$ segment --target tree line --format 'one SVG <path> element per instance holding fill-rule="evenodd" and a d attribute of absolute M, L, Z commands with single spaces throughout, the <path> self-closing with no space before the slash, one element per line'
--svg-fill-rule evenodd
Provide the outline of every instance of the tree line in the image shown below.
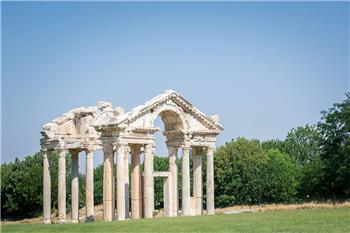
<path fill-rule="evenodd" d="M 326 111 L 322 111 L 320 121 L 313 125 L 300 126 L 289 131 L 284 140 L 269 140 L 263 141 L 256 139 L 237 138 L 227 142 L 216 150 L 214 155 L 215 189 L 215 201 L 216 207 L 223 207 L 240 204 L 285 203 L 291 203 L 315 200 L 342 200 L 350 198 L 350 94 L 347 94 L 344 101 L 335 104 Z M 14 162 L 1 164 L 1 219 L 17 219 L 38 216 L 42 214 L 42 153 L 37 153 L 22 160 L 16 158 Z M 95 205 L 101 204 L 103 200 L 103 166 L 99 165 L 94 170 L 94 197 Z M 57 181 L 58 161 L 57 156 L 52 156 L 51 165 L 52 189 L 52 199 L 53 212 L 57 207 Z M 162 178 L 155 178 L 155 208 L 162 208 L 163 204 Z M 154 156 L 154 171 L 166 171 L 168 167 L 168 157 Z M 79 204 L 81 208 L 85 205 L 85 175 L 79 173 Z M 67 210 L 70 211 L 70 181 L 71 159 L 67 154 Z M 205 206 L 206 157 L 203 153 L 203 178 L 204 208 Z M 177 161 L 179 170 L 179 197 L 181 206 L 181 158 Z M 190 166 L 192 175 L 192 161 L 190 155 Z"/>

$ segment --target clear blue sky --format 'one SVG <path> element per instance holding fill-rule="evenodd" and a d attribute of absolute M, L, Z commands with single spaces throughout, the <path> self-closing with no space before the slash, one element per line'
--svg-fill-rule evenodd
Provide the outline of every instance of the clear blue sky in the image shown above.
<path fill-rule="evenodd" d="M 349 3 L 253 3 L 118 3 L 114 2 L 104 3 L 68 2 L 54 3 L 34 2 L 30 3 L 2 2 L 2 162 L 13 161 L 16 156 L 22 158 L 40 150 L 39 142 L 41 126 L 72 108 L 95 105 L 99 99 L 109 101 L 128 110 L 167 89 L 175 89 L 201 110 L 209 115 L 218 114 L 225 131 L 218 137 L 218 145 L 239 136 L 262 139 L 283 138 L 290 129 L 301 125 L 316 123 L 320 118 L 320 111 L 343 99 L 349 88 Z M 159 153 L 165 154 L 163 142 L 158 139 Z"/>

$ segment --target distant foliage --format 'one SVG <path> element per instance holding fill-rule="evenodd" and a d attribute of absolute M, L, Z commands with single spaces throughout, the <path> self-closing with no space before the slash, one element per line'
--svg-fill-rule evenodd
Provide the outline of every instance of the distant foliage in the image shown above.
<path fill-rule="evenodd" d="M 33 156 L 29 156 L 20 161 L 17 157 L 13 163 L 5 164 L 1 164 L 1 212 L 2 218 L 22 218 L 32 216 L 36 216 L 40 214 L 42 210 L 41 208 L 42 204 L 42 183 L 42 155 L 38 153 Z M 57 176 L 57 173 L 52 175 L 54 180 Z M 57 164 L 54 160 L 53 167 L 57 166 Z"/>
<path fill-rule="evenodd" d="M 94 204 L 97 205 L 102 204 L 103 202 L 103 164 L 99 164 L 94 170 Z"/>
<path fill-rule="evenodd" d="M 215 183 L 216 205 L 221 207 L 237 204 L 257 204 L 265 202 L 286 202 L 292 200 L 295 196 L 297 184 L 297 168 L 294 161 L 290 156 L 275 149 L 264 150 L 262 145 L 256 140 L 248 140 L 244 138 L 239 138 L 230 142 L 219 148 L 215 154 Z"/>
<path fill-rule="evenodd" d="M 322 136 L 321 147 L 321 159 L 323 162 L 323 171 L 322 184 L 324 185 L 322 191 L 327 195 L 331 196 L 335 199 L 341 197 L 350 197 L 350 93 L 348 93 L 345 100 L 343 102 L 334 104 L 328 111 L 322 111 L 322 118 L 318 125 Z"/>
<path fill-rule="evenodd" d="M 268 158 L 262 172 L 265 179 L 263 184 L 264 188 L 263 198 L 264 202 L 268 202 L 277 203 L 294 201 L 298 184 L 298 170 L 295 161 L 287 154 L 283 153 L 278 150 L 270 149 L 267 153 Z"/>
<path fill-rule="evenodd" d="M 154 199 L 155 207 L 156 209 L 163 208 L 164 205 L 163 200 L 163 178 L 161 177 L 155 177 L 154 182 Z M 154 171 L 168 171 L 169 164 L 169 160 L 168 156 L 164 157 L 156 156 L 154 156 Z"/>

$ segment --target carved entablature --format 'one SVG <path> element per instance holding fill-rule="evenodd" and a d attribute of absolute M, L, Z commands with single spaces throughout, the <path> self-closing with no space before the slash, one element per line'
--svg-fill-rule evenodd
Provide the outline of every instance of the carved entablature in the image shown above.
<path fill-rule="evenodd" d="M 121 106 L 113 109 L 111 103 L 105 102 L 99 102 L 97 106 L 82 108 L 76 108 L 47 124 L 43 126 L 41 143 L 43 148 L 52 148 L 82 149 L 93 146 L 96 149 L 101 148 L 102 143 L 111 143 L 116 144 L 120 142 L 134 144 L 145 144 L 154 143 L 154 134 L 161 129 L 153 125 L 158 115 L 164 123 L 164 130 L 163 135 L 166 136 L 166 144 L 175 146 L 192 145 L 209 146 L 215 143 L 216 136 L 224 129 L 219 123 L 219 119 L 217 115 L 209 117 L 197 109 L 188 101 L 176 92 L 171 90 L 168 90 L 126 113 Z"/>

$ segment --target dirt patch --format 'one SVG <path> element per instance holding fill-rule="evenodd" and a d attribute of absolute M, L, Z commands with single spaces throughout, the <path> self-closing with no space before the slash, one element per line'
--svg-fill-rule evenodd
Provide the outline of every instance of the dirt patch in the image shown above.
<path fill-rule="evenodd" d="M 326 202 L 320 203 L 312 202 L 300 204 L 273 204 L 251 205 L 253 206 L 245 205 L 240 205 L 224 208 L 218 208 L 214 211 L 217 213 L 240 212 L 242 212 L 242 210 L 251 210 L 251 212 L 263 212 L 270 211 L 289 210 L 302 209 L 323 208 L 338 208 L 345 207 L 350 208 L 350 201 L 345 201 L 347 202 L 337 202 L 339 203 Z"/>

